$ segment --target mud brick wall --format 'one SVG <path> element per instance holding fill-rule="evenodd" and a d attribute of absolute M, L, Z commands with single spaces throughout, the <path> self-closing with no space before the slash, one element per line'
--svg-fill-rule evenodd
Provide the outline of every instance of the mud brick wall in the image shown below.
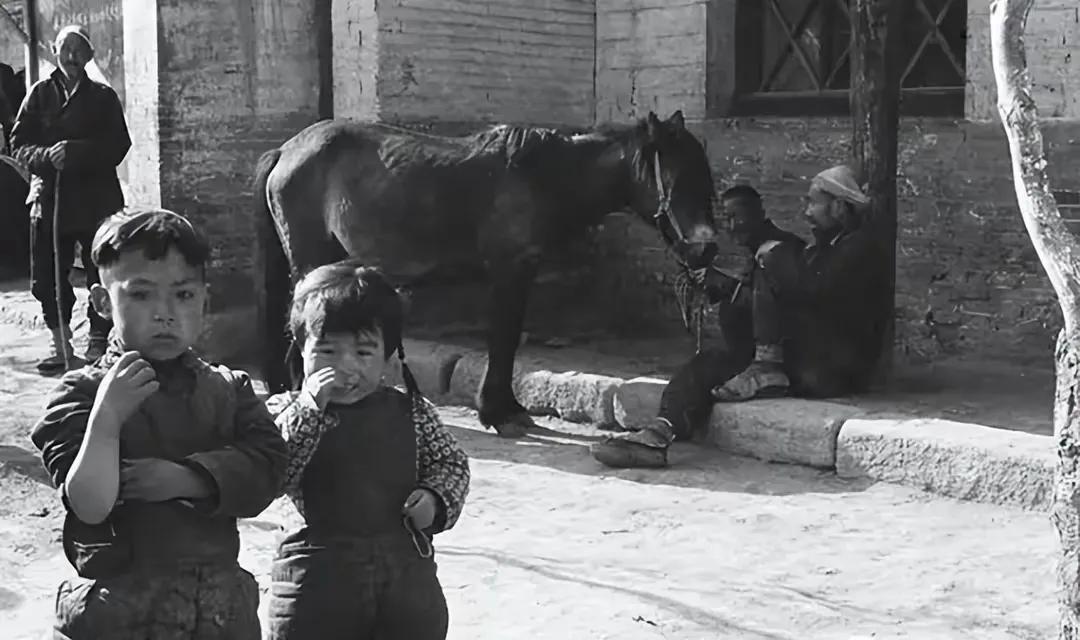
<path fill-rule="evenodd" d="M 155 13 L 138 0 L 125 0 L 129 120 L 135 141 L 130 157 L 136 201 L 162 205 L 190 216 L 212 239 L 210 325 L 201 347 L 214 359 L 237 361 L 258 353 L 257 296 L 254 274 L 259 265 L 250 184 L 258 156 L 317 119 L 319 75 L 316 50 L 314 3 L 285 0 L 234 0 L 228 3 L 211 0 L 159 1 Z"/>
<path fill-rule="evenodd" d="M 594 0 L 549 0 L 539 3 L 528 0 L 399 0 L 393 3 L 364 1 L 335 7 L 335 87 L 337 115 L 398 121 L 503 121 L 586 124 L 593 120 L 595 9 Z"/>
<path fill-rule="evenodd" d="M 733 7 L 725 7 L 727 0 L 712 5 L 704 0 L 596 0 L 597 21 L 596 26 L 596 120 L 601 121 L 617 121 L 652 110 L 664 113 L 681 108 L 688 119 L 705 118 L 708 105 L 705 83 L 710 49 L 707 45 L 708 31 L 706 27 L 711 12 L 733 14 Z"/>

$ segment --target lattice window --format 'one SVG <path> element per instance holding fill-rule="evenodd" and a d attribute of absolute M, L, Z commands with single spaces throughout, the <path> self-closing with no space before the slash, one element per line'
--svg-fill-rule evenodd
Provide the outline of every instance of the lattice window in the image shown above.
<path fill-rule="evenodd" d="M 851 42 L 850 0 L 739 0 L 736 16 L 737 69 L 735 111 L 746 114 L 809 115 L 841 115 L 848 112 Z M 903 112 L 913 115 L 962 115 L 965 78 L 967 0 L 898 0 L 911 3 L 903 26 L 901 79 Z"/>

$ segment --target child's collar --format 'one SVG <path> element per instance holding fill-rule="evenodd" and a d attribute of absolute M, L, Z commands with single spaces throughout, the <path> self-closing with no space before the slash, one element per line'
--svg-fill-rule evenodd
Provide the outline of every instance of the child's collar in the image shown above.
<path fill-rule="evenodd" d="M 118 335 L 114 331 L 110 336 L 108 347 L 105 354 L 97 361 L 96 365 L 98 368 L 107 369 L 113 366 L 120 358 L 127 349 Z M 177 362 L 185 368 L 195 372 L 202 368 L 202 360 L 190 349 L 189 349 L 172 362 Z"/>

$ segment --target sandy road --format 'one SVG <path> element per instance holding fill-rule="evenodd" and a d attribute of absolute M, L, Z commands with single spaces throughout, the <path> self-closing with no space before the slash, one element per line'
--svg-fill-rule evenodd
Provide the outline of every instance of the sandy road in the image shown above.
<path fill-rule="evenodd" d="M 844 482 L 824 473 L 782 465 L 767 465 L 685 445 L 675 449 L 671 471 L 613 471 L 602 468 L 587 456 L 586 444 L 600 434 L 580 425 L 544 420 L 545 431 L 513 443 L 481 431 L 469 411 L 446 407 L 444 415 L 473 458 L 473 491 L 459 527 L 437 539 L 440 573 L 451 609 L 451 638 L 458 640 L 531 638 L 558 640 L 875 638 L 966 639 L 1045 638 L 1053 632 L 1056 616 L 1053 569 L 1057 558 L 1057 541 L 1046 515 L 957 502 L 898 487 Z M 34 335 L 12 329 L 0 333 L 0 401 L 6 410 L 0 422 L 0 627 L 6 639 L 38 638 L 48 619 L 56 582 L 69 571 L 56 543 L 59 521 L 55 496 L 20 446 L 43 393 L 53 385 L 31 374 Z M 258 518 L 242 522 L 243 562 L 266 585 L 270 555 L 282 528 L 294 522 L 291 506 L 279 501 Z"/>

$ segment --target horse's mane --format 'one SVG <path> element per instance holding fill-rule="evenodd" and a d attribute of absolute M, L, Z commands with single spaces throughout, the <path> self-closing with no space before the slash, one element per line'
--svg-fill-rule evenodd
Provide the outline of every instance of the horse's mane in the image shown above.
<path fill-rule="evenodd" d="M 599 140 L 618 141 L 628 149 L 632 169 L 637 179 L 648 182 L 653 179 L 651 160 L 646 148 L 647 142 L 642 119 L 632 124 L 604 123 L 586 129 L 560 130 L 553 128 L 503 124 L 496 125 L 474 134 L 461 138 L 438 136 L 402 129 L 402 136 L 384 144 L 381 154 L 388 167 L 420 161 L 434 165 L 462 164 L 476 159 L 495 158 L 506 168 L 522 168 L 562 154 L 574 144 L 573 138 L 578 136 L 593 137 Z"/>
<path fill-rule="evenodd" d="M 509 125 L 497 125 L 487 130 L 471 136 L 467 144 L 467 158 L 496 154 L 503 158 L 507 167 L 519 166 L 548 151 L 564 149 L 570 142 L 569 137 L 552 128 Z"/>
<path fill-rule="evenodd" d="M 624 147 L 633 152 L 629 156 L 630 166 L 636 180 L 643 183 L 649 183 L 654 179 L 651 153 L 647 153 L 648 149 L 648 138 L 645 132 L 646 119 L 642 118 L 631 124 L 606 122 L 597 125 L 591 130 L 596 134 L 620 141 Z"/>

